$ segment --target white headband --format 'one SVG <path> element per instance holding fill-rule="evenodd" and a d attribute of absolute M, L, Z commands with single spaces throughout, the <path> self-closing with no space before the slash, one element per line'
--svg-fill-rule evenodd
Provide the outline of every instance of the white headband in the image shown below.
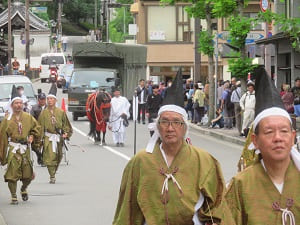
<path fill-rule="evenodd" d="M 287 111 L 281 108 L 277 107 L 273 107 L 264 110 L 257 115 L 253 123 L 253 130 L 255 130 L 259 122 L 263 119 L 269 116 L 282 116 L 288 119 L 292 125 L 292 122 L 290 116 Z"/>
<path fill-rule="evenodd" d="M 165 105 L 160 108 L 158 113 L 158 117 L 157 120 L 159 119 L 161 114 L 168 111 L 179 113 L 181 115 L 182 115 L 184 121 L 187 125 L 187 120 L 188 116 L 186 112 L 182 107 L 175 105 L 171 104 L 173 105 Z M 154 132 L 148 143 L 146 148 L 146 152 L 151 153 L 153 152 L 155 144 L 160 137 L 160 135 L 156 125 L 156 124 L 151 123 L 153 124 L 149 124 L 148 128 L 152 127 L 151 128 Z"/>
<path fill-rule="evenodd" d="M 48 94 L 47 97 L 47 98 L 50 97 L 57 99 L 57 97 L 56 96 L 52 94 Z"/>
<path fill-rule="evenodd" d="M 175 105 L 171 104 L 173 105 L 165 105 L 160 108 L 158 112 L 158 116 L 160 116 L 162 112 L 170 111 L 175 112 L 176 112 L 182 115 L 184 120 L 187 120 L 188 116 L 184 108 L 183 108 L 179 106 Z"/>
<path fill-rule="evenodd" d="M 15 97 L 11 100 L 11 104 L 16 100 L 22 100 L 23 103 L 23 99 L 20 97 Z"/>

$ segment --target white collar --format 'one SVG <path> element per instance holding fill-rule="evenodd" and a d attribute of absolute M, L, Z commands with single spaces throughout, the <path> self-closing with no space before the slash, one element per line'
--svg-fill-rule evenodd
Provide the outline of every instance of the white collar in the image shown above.
<path fill-rule="evenodd" d="M 160 150 L 164 159 L 167 166 L 169 169 L 170 164 L 169 166 L 165 152 L 162 147 L 162 142 L 159 147 L 160 147 Z"/>

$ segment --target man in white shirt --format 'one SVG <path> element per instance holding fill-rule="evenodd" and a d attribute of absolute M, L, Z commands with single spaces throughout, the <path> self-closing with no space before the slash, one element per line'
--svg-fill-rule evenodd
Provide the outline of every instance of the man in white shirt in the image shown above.
<path fill-rule="evenodd" d="M 127 125 L 128 127 L 128 119 L 130 115 L 129 112 L 130 104 L 126 97 L 124 97 L 120 95 L 120 90 L 115 88 L 114 93 L 113 91 L 114 96 L 111 101 L 111 109 L 109 123 L 108 128 L 112 131 L 113 135 L 113 140 L 117 147 L 124 147 L 125 133 L 125 129 Z"/>
<path fill-rule="evenodd" d="M 63 51 L 65 52 L 67 48 L 68 38 L 67 36 L 62 36 L 61 40 L 62 42 L 63 47 Z"/>

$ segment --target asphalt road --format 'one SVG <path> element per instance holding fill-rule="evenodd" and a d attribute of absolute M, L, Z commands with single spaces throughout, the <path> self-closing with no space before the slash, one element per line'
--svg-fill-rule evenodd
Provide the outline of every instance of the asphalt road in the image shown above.
<path fill-rule="evenodd" d="M 117 202 L 119 187 L 123 170 L 127 162 L 133 155 L 134 125 L 132 120 L 127 130 L 125 147 L 116 147 L 113 145 L 111 133 L 107 133 L 106 143 L 109 145 L 105 146 L 96 145 L 85 135 L 88 133 L 89 125 L 86 118 L 79 118 L 77 122 L 71 121 L 74 131 L 73 135 L 70 142 L 70 150 L 67 155 L 69 163 L 63 162 L 58 171 L 56 185 L 49 184 L 49 176 L 46 168 L 35 166 L 36 178 L 29 187 L 29 201 L 23 203 L 19 195 L 19 206 L 14 206 L 10 205 L 10 194 L 6 183 L 0 181 L 0 211 L 8 225 L 61 225 L 65 224 L 80 225 L 84 224 L 93 225 L 104 225 L 111 224 Z M 191 129 L 189 133 L 193 144 L 206 150 L 212 154 L 221 164 L 226 182 L 236 173 L 236 164 L 242 150 L 241 146 L 226 142 L 207 136 L 199 134 L 197 130 Z M 149 137 L 149 133 L 146 125 L 137 124 L 137 149 L 141 149 L 145 147 Z M 39 82 L 34 84 L 35 88 L 41 88 L 44 92 L 48 93 L 50 84 L 40 84 Z M 62 97 L 66 99 L 66 94 L 62 94 L 60 88 L 58 91 L 58 98 L 60 103 Z M 3 177 L 4 170 L 0 168 L 0 176 Z M 18 182 L 18 192 L 21 185 Z M 70 121 L 72 116 L 69 114 Z"/>

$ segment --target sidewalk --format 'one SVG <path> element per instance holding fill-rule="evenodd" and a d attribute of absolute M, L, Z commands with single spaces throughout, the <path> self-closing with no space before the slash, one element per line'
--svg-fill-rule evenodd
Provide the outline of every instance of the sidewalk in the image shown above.
<path fill-rule="evenodd" d="M 222 128 L 223 129 L 217 128 L 209 128 L 206 126 L 199 126 L 195 124 L 191 123 L 189 123 L 189 125 L 190 127 L 195 129 L 201 133 L 207 135 L 209 135 L 216 138 L 233 143 L 243 146 L 247 138 L 239 136 L 238 130 L 235 128 L 230 129 Z M 298 117 L 296 118 L 297 136 L 300 136 L 300 117 Z"/>
<path fill-rule="evenodd" d="M 195 129 L 201 133 L 203 134 L 212 136 L 221 140 L 223 140 L 243 146 L 245 142 L 246 138 L 244 137 L 239 136 L 238 130 L 235 128 L 230 129 L 226 129 L 222 128 L 223 129 L 217 128 L 209 128 L 206 126 L 199 126 L 195 124 L 191 123 L 189 123 L 189 125 L 190 127 Z"/>

